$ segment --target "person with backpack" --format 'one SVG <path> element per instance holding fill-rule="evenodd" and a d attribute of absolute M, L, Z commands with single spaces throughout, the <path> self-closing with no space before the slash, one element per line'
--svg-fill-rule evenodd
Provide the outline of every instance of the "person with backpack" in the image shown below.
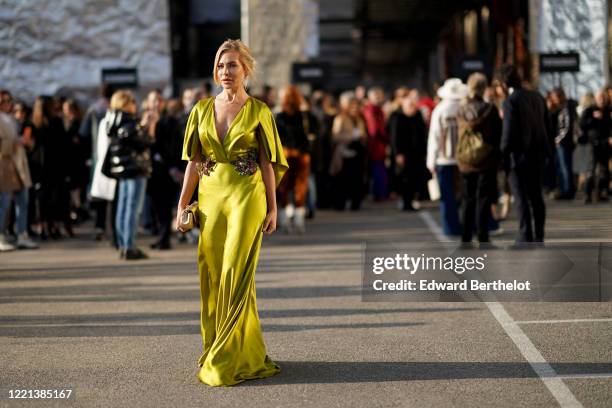
<path fill-rule="evenodd" d="M 496 190 L 496 176 L 500 158 L 500 142 L 502 127 L 502 122 L 498 111 L 495 105 L 484 101 L 484 95 L 487 85 L 487 78 L 481 73 L 472 73 L 467 81 L 468 97 L 464 104 L 460 107 L 457 115 L 459 131 L 459 139 L 457 145 L 456 156 L 461 176 L 463 233 L 462 238 L 462 243 L 470 243 L 476 226 L 478 240 L 481 244 L 489 241 L 489 225 L 491 214 L 491 205 L 494 201 Z"/>

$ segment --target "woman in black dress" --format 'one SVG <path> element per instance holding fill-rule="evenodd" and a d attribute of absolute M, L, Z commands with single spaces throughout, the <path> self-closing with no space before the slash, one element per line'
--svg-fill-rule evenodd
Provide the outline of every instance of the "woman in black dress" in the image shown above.
<path fill-rule="evenodd" d="M 401 107 L 391 114 L 389 121 L 392 147 L 399 187 L 403 201 L 402 210 L 407 211 L 414 211 L 415 209 L 412 204 L 416 194 L 424 190 L 423 185 L 426 180 L 427 171 L 425 162 L 427 142 L 426 124 L 414 100 L 409 95 L 402 98 Z"/>

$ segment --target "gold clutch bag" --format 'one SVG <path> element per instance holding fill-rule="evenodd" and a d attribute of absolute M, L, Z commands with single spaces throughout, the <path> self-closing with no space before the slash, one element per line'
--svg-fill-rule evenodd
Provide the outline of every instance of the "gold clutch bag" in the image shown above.
<path fill-rule="evenodd" d="M 180 228 L 184 233 L 199 225 L 198 215 L 197 212 L 198 206 L 198 202 L 196 201 L 187 206 L 184 210 L 183 208 L 180 218 Z"/>

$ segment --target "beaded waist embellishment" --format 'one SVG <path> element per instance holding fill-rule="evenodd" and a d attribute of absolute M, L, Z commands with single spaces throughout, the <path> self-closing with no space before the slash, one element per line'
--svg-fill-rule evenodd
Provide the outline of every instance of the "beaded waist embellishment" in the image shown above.
<path fill-rule="evenodd" d="M 252 175 L 257 171 L 258 159 L 258 149 L 251 149 L 245 154 L 230 162 L 240 175 Z M 207 156 L 203 161 L 196 164 L 196 169 L 200 178 L 204 175 L 210 176 L 216 166 L 217 162 Z"/>
<path fill-rule="evenodd" d="M 200 178 L 204 175 L 209 176 L 214 169 L 217 163 L 211 158 L 207 156 L 202 162 L 200 162 L 196 163 L 196 169 Z"/>
<path fill-rule="evenodd" d="M 235 160 L 231 162 L 234 166 L 240 175 L 250 175 L 254 174 L 257 170 L 257 165 L 258 153 L 257 149 L 251 149 L 244 155 L 240 156 Z"/>

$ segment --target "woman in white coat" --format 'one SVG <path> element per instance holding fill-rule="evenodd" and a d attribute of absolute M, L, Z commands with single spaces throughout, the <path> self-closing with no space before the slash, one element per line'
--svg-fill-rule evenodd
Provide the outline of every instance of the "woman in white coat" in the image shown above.
<path fill-rule="evenodd" d="M 114 201 L 116 194 L 117 181 L 102 174 L 102 165 L 108 149 L 109 143 L 109 137 L 107 131 L 107 126 L 109 118 L 109 113 L 99 122 L 98 134 L 96 144 L 96 157 L 94 170 L 90 192 L 90 197 L 94 199 L 105 201 L 108 209 L 108 204 Z M 101 238 L 104 234 L 106 221 L 106 216 L 101 219 L 96 221 L 96 235 L 97 239 Z M 113 233 L 114 238 L 114 222 L 110 222 Z"/>

